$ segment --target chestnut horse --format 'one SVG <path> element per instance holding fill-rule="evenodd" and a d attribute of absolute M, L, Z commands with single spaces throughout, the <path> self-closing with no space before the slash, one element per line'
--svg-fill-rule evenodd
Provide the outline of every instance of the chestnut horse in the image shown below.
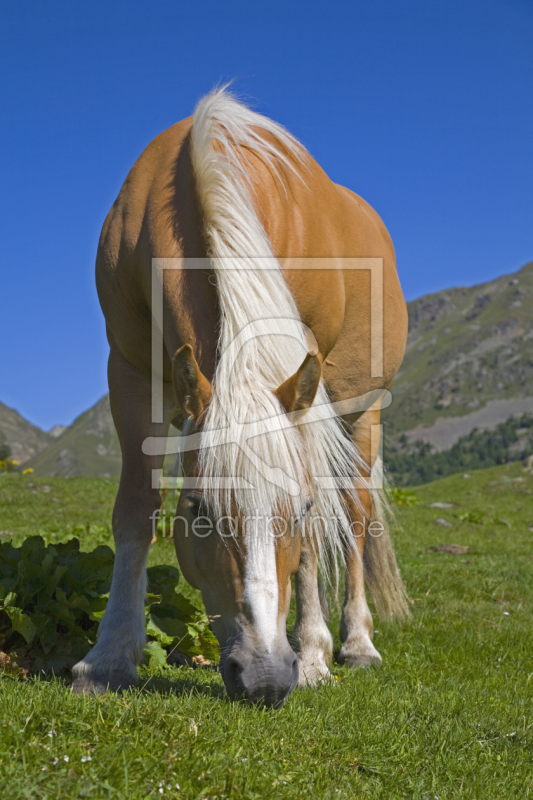
<path fill-rule="evenodd" d="M 97 252 L 96 281 L 110 344 L 109 381 L 111 407 L 122 450 L 122 472 L 113 517 L 116 556 L 111 591 L 96 645 L 74 669 L 74 691 L 121 690 L 138 683 L 137 669 L 145 642 L 144 609 L 146 562 L 160 499 L 158 481 L 170 422 L 182 428 L 184 486 L 179 498 L 174 529 L 176 552 L 184 577 L 201 592 L 221 649 L 221 673 L 229 695 L 280 708 L 295 687 L 328 679 L 333 640 L 325 619 L 318 569 L 331 570 L 341 553 L 346 569 L 339 661 L 351 667 L 382 663 L 373 643 L 372 619 L 365 596 L 365 578 L 380 617 L 408 615 L 408 606 L 374 480 L 378 464 L 380 410 L 403 358 L 407 329 L 406 307 L 397 276 L 392 242 L 378 214 L 353 192 L 333 183 L 305 150 L 283 127 L 251 111 L 221 88 L 204 97 L 192 116 L 159 135 L 145 150 L 131 170 L 105 222 Z M 163 314 L 159 332 L 163 356 L 160 373 L 153 355 L 154 285 L 161 287 Z M 290 644 L 285 630 L 294 573 L 297 617 Z M 160 385 L 158 412 L 151 389 Z"/>

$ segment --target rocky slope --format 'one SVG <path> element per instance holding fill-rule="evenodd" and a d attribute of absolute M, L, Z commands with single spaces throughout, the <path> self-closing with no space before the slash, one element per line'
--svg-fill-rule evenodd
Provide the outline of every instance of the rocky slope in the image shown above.
<path fill-rule="evenodd" d="M 409 332 L 406 356 L 393 387 L 393 403 L 383 416 L 388 434 L 395 438 L 402 432 L 410 442 L 425 441 L 438 450 L 448 449 L 462 436 L 469 434 L 474 428 L 485 429 L 493 428 L 510 417 L 533 411 L 533 261 L 516 273 L 470 288 L 454 288 L 423 297 L 409 304 Z"/>

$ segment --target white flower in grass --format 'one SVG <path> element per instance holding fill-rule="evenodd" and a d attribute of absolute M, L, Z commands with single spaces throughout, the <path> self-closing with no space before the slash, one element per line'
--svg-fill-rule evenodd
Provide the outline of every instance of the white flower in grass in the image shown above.
<path fill-rule="evenodd" d="M 56 766 L 58 764 L 59 760 L 57 757 L 55 758 L 54 759 L 52 763 L 53 766 Z"/>
<path fill-rule="evenodd" d="M 47 733 L 47 736 L 51 738 L 55 735 L 57 735 L 57 731 L 56 730 L 52 730 Z"/>
<path fill-rule="evenodd" d="M 87 762 L 92 760 L 92 759 L 91 755 L 85 755 L 87 756 L 82 756 L 81 759 L 82 762 Z"/>

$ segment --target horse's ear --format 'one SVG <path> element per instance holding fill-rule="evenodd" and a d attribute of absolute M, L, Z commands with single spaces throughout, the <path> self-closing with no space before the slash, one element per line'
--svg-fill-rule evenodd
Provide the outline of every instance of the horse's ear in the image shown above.
<path fill-rule="evenodd" d="M 212 388 L 210 383 L 202 373 L 197 363 L 191 345 L 187 344 L 177 350 L 172 360 L 172 381 L 176 399 L 185 413 L 196 421 L 201 417 L 212 395 Z"/>
<path fill-rule="evenodd" d="M 312 405 L 314 399 L 321 379 L 321 366 L 322 360 L 320 355 L 316 355 L 308 354 L 296 373 L 279 386 L 275 391 L 275 393 L 284 409 L 288 413 L 308 408 Z"/>

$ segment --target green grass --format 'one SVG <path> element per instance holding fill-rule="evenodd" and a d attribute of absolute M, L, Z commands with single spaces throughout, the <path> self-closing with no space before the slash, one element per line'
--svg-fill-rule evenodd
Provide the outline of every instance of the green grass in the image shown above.
<path fill-rule="evenodd" d="M 49 540 L 73 537 L 77 526 L 96 526 L 107 529 L 111 538 L 111 516 L 118 485 L 118 479 L 75 477 L 71 478 L 55 477 L 39 477 L 10 473 L 0 473 L 0 531 L 16 533 L 16 545 L 23 537 L 40 533 Z"/>
<path fill-rule="evenodd" d="M 296 692 L 280 713 L 228 702 L 219 675 L 210 671 L 170 668 L 155 674 L 142 667 L 143 688 L 120 696 L 74 697 L 62 681 L 0 679 L 0 714 L 2 798 L 140 798 L 150 796 L 189 798 L 417 798 L 479 798 L 483 800 L 533 797 L 533 660 L 532 655 L 533 477 L 515 464 L 447 478 L 415 489 L 420 504 L 396 507 L 400 529 L 394 540 L 413 605 L 413 620 L 402 625 L 376 622 L 375 642 L 383 657 L 383 668 L 356 672 L 334 666 L 335 684 Z M 22 535 L 41 531 L 45 537 L 61 537 L 64 525 L 90 524 L 87 542 L 107 541 L 115 482 L 86 479 L 32 481 L 52 486 L 53 492 L 31 494 L 20 475 L 0 478 L 0 528 Z M 152 547 L 151 563 L 175 563 L 170 541 L 160 540 Z M 448 543 L 467 545 L 470 551 L 461 556 L 429 551 L 429 547 Z M 433 501 L 455 502 L 454 509 L 426 508 Z M 50 501 L 57 494 L 65 513 L 60 519 Z M 450 528 L 437 525 L 436 517 L 448 519 Z"/>

